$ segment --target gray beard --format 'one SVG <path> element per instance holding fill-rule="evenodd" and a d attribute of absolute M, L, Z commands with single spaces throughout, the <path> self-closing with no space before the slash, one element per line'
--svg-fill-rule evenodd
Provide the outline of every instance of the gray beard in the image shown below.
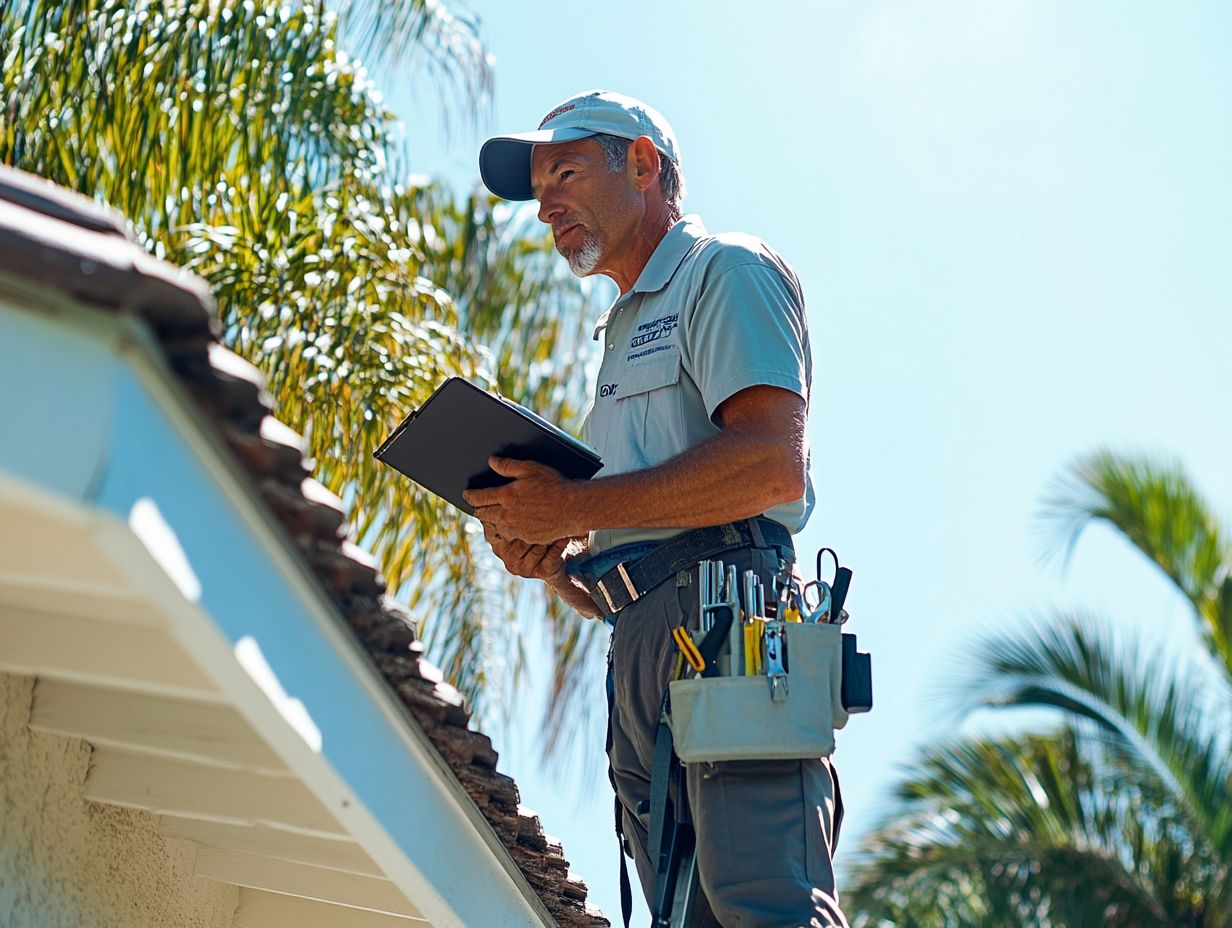
<path fill-rule="evenodd" d="M 584 277 L 593 273 L 602 257 L 602 246 L 598 240 L 588 235 L 584 244 L 577 251 L 566 257 L 571 270 L 577 277 Z"/>

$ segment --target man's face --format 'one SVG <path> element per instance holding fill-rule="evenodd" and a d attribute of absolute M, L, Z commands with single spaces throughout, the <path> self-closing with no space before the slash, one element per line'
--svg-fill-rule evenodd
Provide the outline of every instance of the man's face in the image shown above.
<path fill-rule="evenodd" d="M 626 171 L 608 169 L 604 151 L 592 138 L 577 141 L 536 146 L 532 152 L 531 169 L 532 190 L 539 201 L 539 219 L 551 225 L 556 248 L 566 258 L 572 271 L 580 278 L 601 271 L 620 255 L 621 249 L 630 238 L 644 206 L 640 193 L 629 179 Z"/>

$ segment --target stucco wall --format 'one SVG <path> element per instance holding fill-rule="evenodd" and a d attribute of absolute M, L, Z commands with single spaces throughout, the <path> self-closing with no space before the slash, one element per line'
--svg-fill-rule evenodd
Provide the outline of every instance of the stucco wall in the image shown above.
<path fill-rule="evenodd" d="M 81 795 L 91 748 L 84 741 L 32 732 L 27 727 L 34 679 L 0 674 L 0 927 L 15 928 L 230 928 L 239 897 L 236 888 L 193 876 L 194 844 L 160 836 L 154 817 L 147 813 L 89 802 Z"/>

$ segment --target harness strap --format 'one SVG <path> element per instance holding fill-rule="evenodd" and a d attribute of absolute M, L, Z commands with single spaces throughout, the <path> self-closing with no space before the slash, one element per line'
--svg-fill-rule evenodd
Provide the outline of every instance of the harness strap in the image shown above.
<path fill-rule="evenodd" d="M 677 814 L 669 815 L 669 786 L 679 768 L 679 760 L 674 750 L 671 730 L 667 720 L 670 710 L 670 696 L 666 691 L 660 711 L 660 720 L 657 731 L 653 758 L 650 797 L 650 816 L 648 830 L 648 855 L 655 868 L 654 909 L 652 913 L 652 926 L 667 925 L 677 873 L 675 871 L 679 854 Z M 677 802 L 686 803 L 685 797 L 680 795 Z"/>
<path fill-rule="evenodd" d="M 630 928 L 633 904 L 632 892 L 625 850 L 623 827 L 623 806 L 618 796 L 614 799 L 616 832 L 618 838 L 620 862 L 620 891 L 621 909 L 624 928 Z M 615 789 L 614 777 L 611 783 Z"/>
<path fill-rule="evenodd" d="M 671 729 L 662 717 L 657 730 L 653 759 L 650 798 L 650 817 L 648 839 L 648 854 L 660 879 L 665 868 L 664 852 L 665 848 L 663 824 L 666 820 L 666 813 L 672 769 L 676 760 L 672 747 Z M 660 716 L 668 711 L 668 699 L 665 694 Z"/>
<path fill-rule="evenodd" d="M 620 890 L 621 906 L 624 928 L 630 928 L 633 904 L 632 890 L 627 866 L 623 822 L 623 806 L 618 794 L 615 776 L 610 760 L 613 737 L 612 723 L 615 691 L 612 656 L 609 650 L 606 683 L 606 690 L 608 714 L 605 753 L 609 758 L 608 775 L 614 796 L 614 825 L 618 842 L 620 866 Z"/>
<path fill-rule="evenodd" d="M 759 548 L 763 548 L 767 547 L 760 523 L 757 518 L 752 518 L 747 520 L 752 540 L 753 546 Z"/>

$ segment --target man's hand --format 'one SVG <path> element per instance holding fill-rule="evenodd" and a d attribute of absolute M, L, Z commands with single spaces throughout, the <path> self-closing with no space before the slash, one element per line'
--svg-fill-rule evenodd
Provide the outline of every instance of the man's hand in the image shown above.
<path fill-rule="evenodd" d="M 513 478 L 512 482 L 501 487 L 463 491 L 463 499 L 475 509 L 475 516 L 484 524 L 485 535 L 491 543 L 490 531 L 500 540 L 514 539 L 533 546 L 550 545 L 561 539 L 584 534 L 588 527 L 574 524 L 575 517 L 570 499 L 576 481 L 568 480 L 550 467 L 534 462 L 493 456 L 488 464 L 497 474 Z"/>
<path fill-rule="evenodd" d="M 584 538 L 562 538 L 550 544 L 529 544 L 513 539 L 506 539 L 499 536 L 490 524 L 482 523 L 485 537 L 510 574 L 525 578 L 542 580 L 569 605 L 586 618 L 596 618 L 602 615 L 588 594 L 565 573 L 566 554 L 573 555 L 582 550 Z"/>
<path fill-rule="evenodd" d="M 501 537 L 489 523 L 482 523 L 485 537 L 494 552 L 510 574 L 523 578 L 543 580 L 549 583 L 560 582 L 564 574 L 564 552 L 572 539 L 564 538 L 550 544 L 527 544 L 519 540 Z"/>

